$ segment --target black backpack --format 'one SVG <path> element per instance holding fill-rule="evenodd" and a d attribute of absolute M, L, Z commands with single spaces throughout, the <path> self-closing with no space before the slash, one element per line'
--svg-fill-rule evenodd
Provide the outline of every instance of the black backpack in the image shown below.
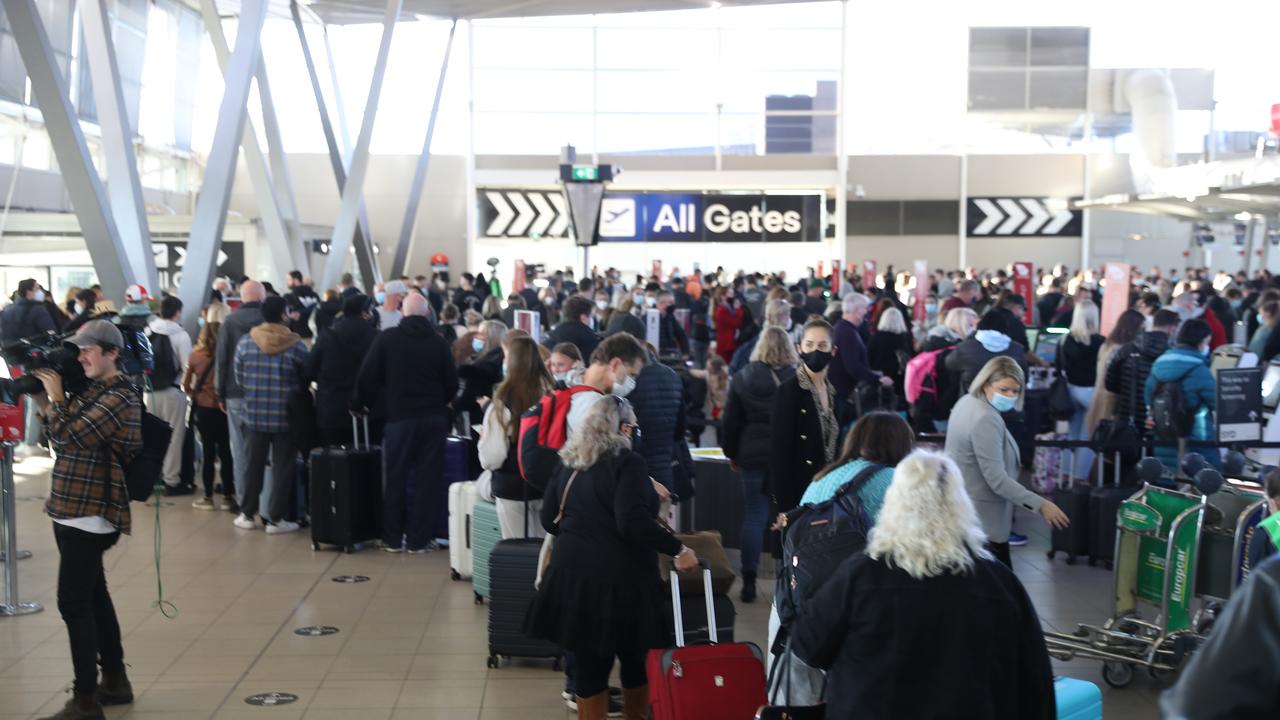
<path fill-rule="evenodd" d="M 783 541 L 783 561 L 775 592 L 775 603 L 781 623 L 785 626 L 797 617 L 800 609 L 836 571 L 843 562 L 864 550 L 872 521 L 858 493 L 861 487 L 883 467 L 871 464 L 838 490 L 831 500 L 813 505 L 805 505 L 790 511 Z"/>
<path fill-rule="evenodd" d="M 120 458 L 125 477 L 125 482 L 131 501 L 144 502 L 149 499 L 154 489 L 161 481 L 164 457 L 171 439 L 172 431 L 171 425 L 143 409 L 141 419 L 141 432 L 143 448 L 135 457 L 127 462 Z"/>
<path fill-rule="evenodd" d="M 1158 382 L 1153 393 L 1149 414 L 1152 420 L 1155 434 L 1158 439 L 1166 441 L 1173 441 L 1189 436 L 1193 428 L 1194 416 L 1192 409 L 1188 407 L 1181 382 L 1196 368 L 1193 367 L 1173 381 Z"/>
<path fill-rule="evenodd" d="M 153 389 L 157 391 L 179 386 L 179 375 L 178 362 L 169 336 L 158 332 L 150 337 L 153 364 L 153 368 L 150 376 Z"/>

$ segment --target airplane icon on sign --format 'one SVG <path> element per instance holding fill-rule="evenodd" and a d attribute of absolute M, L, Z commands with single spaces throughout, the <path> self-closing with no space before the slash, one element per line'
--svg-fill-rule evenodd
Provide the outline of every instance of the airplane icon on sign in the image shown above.
<path fill-rule="evenodd" d="M 631 208 L 626 208 L 616 211 L 608 211 L 608 218 L 607 222 L 611 223 L 617 220 L 617 219 L 631 211 Z"/>

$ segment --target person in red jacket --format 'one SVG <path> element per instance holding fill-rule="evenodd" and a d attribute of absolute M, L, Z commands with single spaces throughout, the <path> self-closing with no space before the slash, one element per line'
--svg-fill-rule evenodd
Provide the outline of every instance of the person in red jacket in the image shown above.
<path fill-rule="evenodd" d="M 744 322 L 745 314 L 740 299 L 726 292 L 722 294 L 717 304 L 714 318 L 716 333 L 716 353 L 725 359 L 726 364 L 731 362 L 733 354 L 737 346 L 736 333 Z"/>
<path fill-rule="evenodd" d="M 1192 291 L 1187 291 L 1174 298 L 1173 305 L 1175 310 L 1183 321 L 1192 318 L 1200 318 L 1206 322 L 1211 330 L 1210 347 L 1211 351 L 1228 342 L 1228 337 L 1226 329 L 1222 322 L 1211 309 L 1200 305 L 1198 294 Z"/>

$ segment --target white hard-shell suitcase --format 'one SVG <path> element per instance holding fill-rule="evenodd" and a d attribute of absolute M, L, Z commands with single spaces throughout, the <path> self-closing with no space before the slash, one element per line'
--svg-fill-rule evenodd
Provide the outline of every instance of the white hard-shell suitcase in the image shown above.
<path fill-rule="evenodd" d="M 471 579 L 473 572 L 473 563 L 471 541 L 471 529 L 473 510 L 477 498 L 476 485 L 474 481 L 451 483 L 448 492 L 449 529 L 449 548 L 451 575 L 453 580 Z"/>

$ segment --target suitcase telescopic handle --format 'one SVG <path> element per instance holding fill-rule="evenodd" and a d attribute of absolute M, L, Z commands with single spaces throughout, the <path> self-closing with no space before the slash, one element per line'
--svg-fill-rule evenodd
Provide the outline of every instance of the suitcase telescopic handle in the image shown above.
<path fill-rule="evenodd" d="M 371 441 L 369 431 L 368 418 L 367 414 L 360 414 L 353 412 L 351 414 L 353 429 L 353 450 L 369 450 L 371 447 Z M 363 424 L 364 440 L 363 447 L 361 443 L 361 436 L 358 427 L 357 416 Z"/>
<path fill-rule="evenodd" d="M 713 599 L 712 576 L 708 562 L 704 559 L 699 559 L 698 563 L 702 571 L 709 637 L 712 644 L 718 644 L 718 632 Z M 683 619 L 679 586 L 679 574 L 673 564 L 670 574 L 676 647 L 685 647 Z"/>

